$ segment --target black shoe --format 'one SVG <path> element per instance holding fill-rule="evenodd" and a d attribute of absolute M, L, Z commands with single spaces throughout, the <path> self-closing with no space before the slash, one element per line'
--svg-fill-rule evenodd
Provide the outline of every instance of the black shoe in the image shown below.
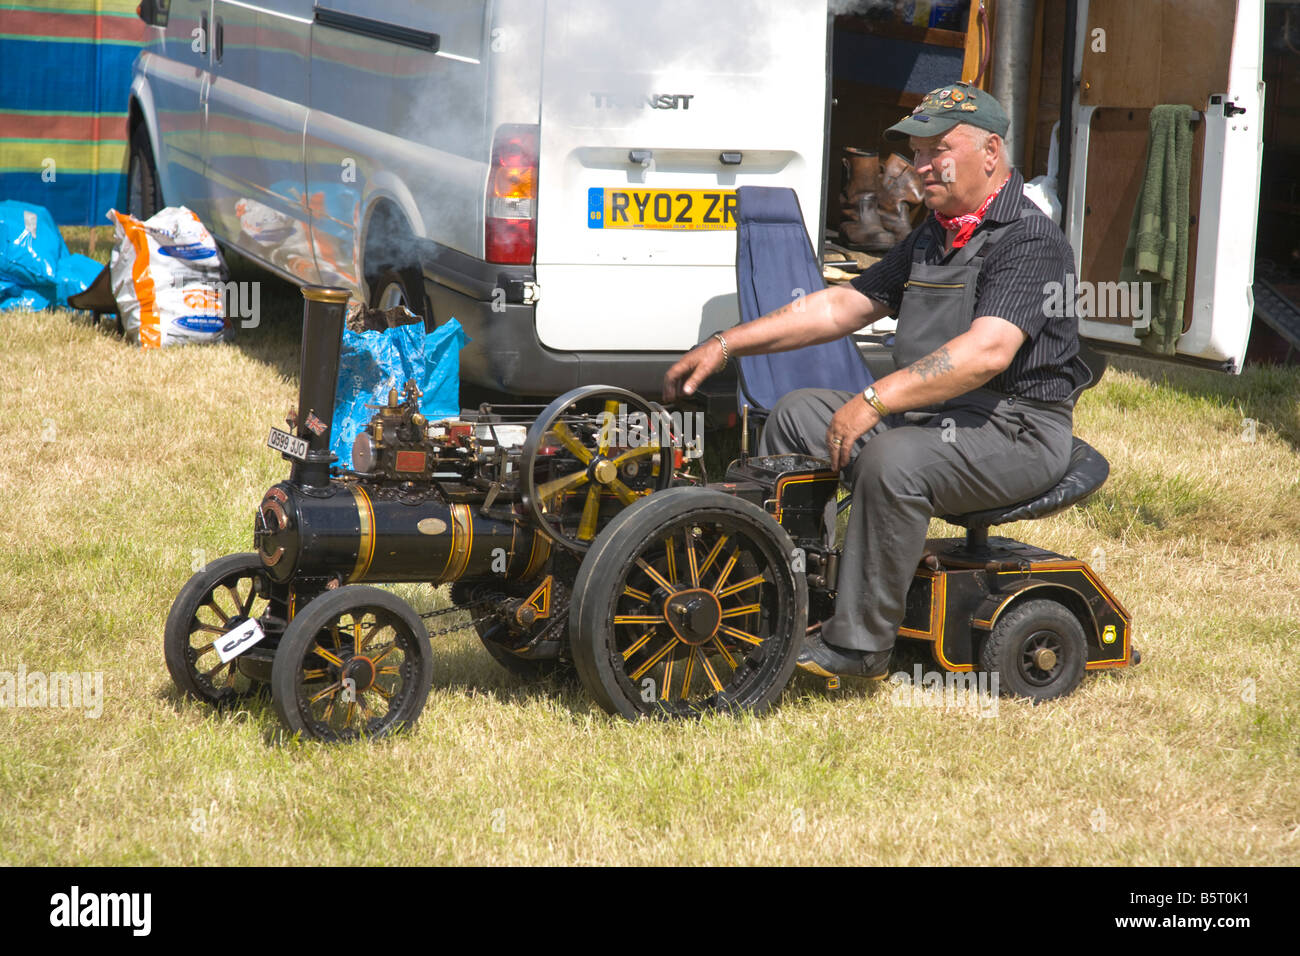
<path fill-rule="evenodd" d="M 826 643 L 822 638 L 819 629 L 806 635 L 804 645 L 797 659 L 797 665 L 803 670 L 822 677 L 849 676 L 880 680 L 887 676 L 892 649 L 880 651 L 862 651 L 838 647 Z"/>

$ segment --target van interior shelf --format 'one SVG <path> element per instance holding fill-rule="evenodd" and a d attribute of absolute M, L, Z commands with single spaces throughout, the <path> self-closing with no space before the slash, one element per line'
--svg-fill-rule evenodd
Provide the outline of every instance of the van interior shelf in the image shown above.
<path fill-rule="evenodd" d="M 835 18 L 835 29 L 916 43 L 957 48 L 963 48 L 966 40 L 966 32 L 917 26 L 893 20 L 873 20 L 851 15 L 842 15 Z"/>

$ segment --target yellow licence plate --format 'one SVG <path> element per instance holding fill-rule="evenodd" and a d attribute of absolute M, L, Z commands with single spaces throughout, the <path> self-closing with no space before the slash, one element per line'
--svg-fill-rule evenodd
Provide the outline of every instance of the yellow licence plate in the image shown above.
<path fill-rule="evenodd" d="M 590 187 L 588 193 L 588 227 L 594 229 L 711 230 L 734 230 L 736 226 L 736 210 L 737 198 L 734 190 L 714 190 L 692 189 L 675 190 Z"/>

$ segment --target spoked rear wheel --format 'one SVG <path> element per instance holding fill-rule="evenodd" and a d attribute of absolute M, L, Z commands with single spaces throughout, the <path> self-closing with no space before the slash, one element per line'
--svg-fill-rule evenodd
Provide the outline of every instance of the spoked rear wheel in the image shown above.
<path fill-rule="evenodd" d="M 680 488 L 660 492 L 628 508 L 606 527 L 584 559 L 575 584 L 570 624 L 574 661 L 586 689 L 606 711 L 630 718 L 642 716 L 687 717 L 712 711 L 765 710 L 781 695 L 793 669 L 808 616 L 805 578 L 792 570 L 793 545 L 785 531 L 768 515 L 748 501 L 708 489 Z"/>
<path fill-rule="evenodd" d="M 395 595 L 377 588 L 353 585 L 325 592 L 297 615 L 286 630 L 274 660 L 271 683 L 275 708 L 290 731 L 329 741 L 379 737 L 414 723 L 424 706 L 432 681 L 432 659 L 427 633 L 416 611 Z"/>

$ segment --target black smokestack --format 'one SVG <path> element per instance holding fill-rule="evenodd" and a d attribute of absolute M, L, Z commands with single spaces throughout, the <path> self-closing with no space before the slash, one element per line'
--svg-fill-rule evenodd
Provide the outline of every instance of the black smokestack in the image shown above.
<path fill-rule="evenodd" d="M 322 286 L 303 287 L 304 314 L 301 350 L 300 389 L 297 417 L 297 436 L 309 442 L 306 461 L 295 464 L 291 479 L 305 490 L 329 487 L 329 466 L 336 458 L 330 451 L 332 423 L 345 316 L 349 293 L 346 289 Z"/>

